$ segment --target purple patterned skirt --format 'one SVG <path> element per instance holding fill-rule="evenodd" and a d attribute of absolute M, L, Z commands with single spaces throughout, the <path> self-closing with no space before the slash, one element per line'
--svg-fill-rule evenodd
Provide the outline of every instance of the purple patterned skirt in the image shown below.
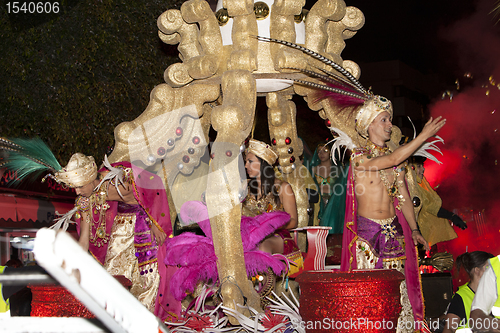
<path fill-rule="evenodd" d="M 387 219 L 379 220 L 369 219 L 358 215 L 357 220 L 357 231 L 358 237 L 369 245 L 374 255 L 379 258 L 384 259 L 397 258 L 405 256 L 404 241 L 404 236 L 402 227 L 398 220 L 397 216 Z M 375 268 L 382 268 L 382 264 L 383 260 L 379 260 Z"/>
<path fill-rule="evenodd" d="M 118 213 L 136 213 L 135 232 L 134 237 L 135 255 L 138 260 L 139 267 L 153 262 L 157 260 L 157 246 L 154 237 L 151 236 L 151 230 L 148 221 L 148 215 L 140 205 L 131 205 L 120 202 L 118 206 Z"/>

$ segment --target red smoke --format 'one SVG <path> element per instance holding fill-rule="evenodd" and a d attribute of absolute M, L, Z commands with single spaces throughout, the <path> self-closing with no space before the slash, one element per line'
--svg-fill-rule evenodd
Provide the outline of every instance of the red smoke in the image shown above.
<path fill-rule="evenodd" d="M 498 200 L 498 177 L 500 153 L 500 91 L 492 85 L 488 97 L 486 93 L 487 89 L 480 87 L 472 87 L 455 95 L 452 100 L 443 100 L 434 104 L 431 110 L 433 116 L 440 115 L 447 119 L 445 127 L 438 133 L 445 141 L 442 151 L 444 155 L 441 159 L 443 165 L 439 166 L 429 163 L 427 165 L 426 175 L 435 183 L 431 185 L 441 184 L 441 194 L 448 189 L 452 191 L 448 195 L 454 204 L 463 205 L 471 201 L 477 205 L 483 205 L 496 197 Z"/>
<path fill-rule="evenodd" d="M 489 13 L 494 5 L 492 1 L 481 0 L 477 2 L 477 10 L 469 17 L 443 29 L 440 33 L 443 39 L 455 44 L 458 61 L 462 75 L 458 80 L 462 87 L 452 93 L 453 97 L 438 101 L 430 108 L 432 117 L 442 116 L 448 120 L 445 126 L 438 134 L 446 141 L 441 151 L 445 154 L 439 159 L 445 164 L 439 165 L 427 161 L 425 174 L 433 186 L 439 185 L 438 192 L 443 200 L 443 208 L 456 211 L 468 222 L 469 228 L 465 231 L 456 229 L 459 239 L 439 244 L 440 251 L 447 249 L 456 256 L 466 251 L 482 250 L 490 252 L 496 255 L 500 254 L 500 245 L 497 240 L 500 236 L 500 151 L 500 25 L 495 25 Z"/>

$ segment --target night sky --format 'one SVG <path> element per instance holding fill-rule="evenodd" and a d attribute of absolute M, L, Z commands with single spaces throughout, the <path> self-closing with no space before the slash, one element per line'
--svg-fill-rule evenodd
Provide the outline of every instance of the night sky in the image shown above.
<path fill-rule="evenodd" d="M 444 116 L 447 120 L 446 126 L 438 133 L 446 142 L 440 146 L 444 156 L 439 156 L 442 164 L 427 161 L 425 174 L 431 185 L 436 187 L 443 201 L 443 208 L 453 211 L 463 217 L 470 225 L 466 232 L 455 228 L 459 237 L 455 240 L 440 244 L 439 251 L 449 251 L 456 256 L 466 251 L 485 250 L 496 255 L 500 253 L 500 246 L 497 241 L 500 230 L 500 165 L 500 35 L 500 23 L 496 25 L 491 12 L 496 0 L 455 1 L 447 0 L 423 0 L 419 1 L 397 0 L 347 0 L 346 4 L 360 9 L 365 14 L 365 25 L 347 42 L 341 58 L 357 62 L 361 67 L 361 82 L 363 82 L 363 63 L 391 60 L 399 60 L 425 74 L 434 73 L 438 75 L 442 84 L 442 90 L 451 94 L 430 96 L 429 112 L 431 116 Z"/>
<path fill-rule="evenodd" d="M 480 1 L 425 0 L 417 1 L 385 0 L 381 1 L 363 0 L 347 0 L 346 4 L 360 9 L 365 15 L 365 24 L 354 37 L 346 41 L 347 46 L 342 55 L 346 59 L 351 59 L 357 62 L 369 62 L 398 59 L 424 73 L 435 72 L 446 76 L 455 75 L 457 71 L 456 44 L 445 37 L 453 24 L 471 15 Z M 493 0 L 489 1 L 493 7 Z"/>
<path fill-rule="evenodd" d="M 467 87 L 484 84 L 496 69 L 500 58 L 500 24 L 495 25 L 493 15 L 489 13 L 495 5 L 495 0 L 454 1 L 448 0 L 424 0 L 420 1 L 396 0 L 375 1 L 371 0 L 346 0 L 346 5 L 359 8 L 365 14 L 365 25 L 350 39 L 346 40 L 346 46 L 341 55 L 343 59 L 354 61 L 362 67 L 360 81 L 363 82 L 363 63 L 391 60 L 399 60 L 425 74 L 437 74 L 440 84 L 440 91 L 434 96 L 428 96 L 433 103 L 441 99 L 441 92 L 449 91 L 456 96 L 458 87 L 462 91 Z M 471 73 L 473 78 L 464 78 L 464 73 Z M 324 137 L 329 134 L 318 129 Z M 308 2 L 306 8 L 315 2 Z M 458 79 L 459 85 L 455 84 Z"/>

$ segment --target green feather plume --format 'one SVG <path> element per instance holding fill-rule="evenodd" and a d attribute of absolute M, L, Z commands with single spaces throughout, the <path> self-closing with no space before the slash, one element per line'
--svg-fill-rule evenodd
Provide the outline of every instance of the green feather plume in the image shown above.
<path fill-rule="evenodd" d="M 39 138 L 31 139 L 8 139 L 0 137 L 0 150 L 7 151 L 0 166 L 13 171 L 17 171 L 17 178 L 19 181 L 30 175 L 34 177 L 39 175 L 44 172 L 49 171 L 54 173 L 58 171 L 62 168 L 54 155 L 48 146 Z"/>

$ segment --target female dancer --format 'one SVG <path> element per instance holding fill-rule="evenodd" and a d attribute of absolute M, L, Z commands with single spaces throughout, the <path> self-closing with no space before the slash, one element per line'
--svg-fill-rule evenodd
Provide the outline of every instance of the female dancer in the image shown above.
<path fill-rule="evenodd" d="M 280 229 L 267 237 L 259 244 L 259 250 L 270 253 L 279 253 L 283 254 L 291 261 L 300 266 L 302 265 L 302 256 L 295 242 L 291 236 L 289 230 L 297 227 L 298 219 L 295 197 L 291 186 L 286 182 L 277 180 L 272 166 L 276 161 L 278 156 L 270 146 L 260 141 L 251 139 L 246 150 L 246 158 L 245 167 L 249 176 L 248 187 L 248 193 L 246 199 L 243 203 L 243 210 L 242 214 L 248 216 L 255 216 L 264 213 L 279 210 L 287 212 L 290 216 L 290 221 Z"/>

